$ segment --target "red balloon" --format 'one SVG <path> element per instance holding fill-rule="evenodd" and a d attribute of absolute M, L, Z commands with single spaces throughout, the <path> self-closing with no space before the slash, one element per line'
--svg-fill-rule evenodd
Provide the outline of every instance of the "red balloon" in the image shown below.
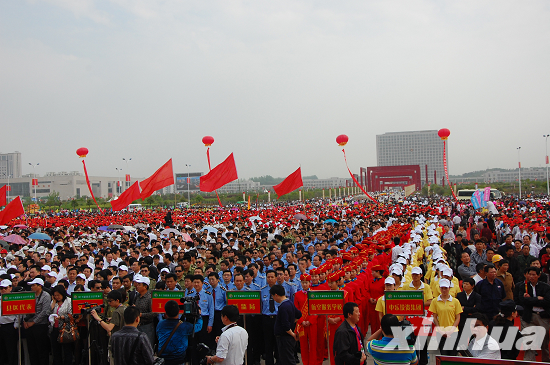
<path fill-rule="evenodd" d="M 349 139 L 347 135 L 346 135 L 343 134 L 336 137 L 336 142 L 337 142 L 339 146 L 345 146 L 347 143 Z"/>
<path fill-rule="evenodd" d="M 206 136 L 202 138 L 202 142 L 206 145 L 204 146 L 211 146 L 214 142 L 214 138 L 211 136 Z"/>
<path fill-rule="evenodd" d="M 438 130 L 438 135 L 442 140 L 446 140 L 450 135 L 450 130 L 446 128 L 445 128 Z"/>
<path fill-rule="evenodd" d="M 83 147 L 82 147 L 78 149 L 77 150 L 76 152 L 79 157 L 82 158 L 86 157 L 88 153 L 89 152 L 87 148 Z"/>

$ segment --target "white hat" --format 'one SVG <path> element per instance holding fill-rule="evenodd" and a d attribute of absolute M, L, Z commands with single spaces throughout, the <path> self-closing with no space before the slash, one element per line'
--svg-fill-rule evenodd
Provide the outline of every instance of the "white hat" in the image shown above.
<path fill-rule="evenodd" d="M 392 277 L 388 276 L 385 280 L 385 284 L 390 284 L 395 285 L 395 279 Z"/>
<path fill-rule="evenodd" d="M 422 269 L 419 267 L 413 267 L 411 271 L 411 274 L 420 274 L 421 276 L 422 272 Z"/>
<path fill-rule="evenodd" d="M 139 283 L 143 283 L 148 285 L 149 287 L 150 283 L 150 279 L 141 275 L 136 275 L 134 278 L 134 282 Z"/>
<path fill-rule="evenodd" d="M 443 276 L 448 276 L 452 277 L 453 276 L 453 272 L 452 269 L 448 268 L 444 268 L 442 272 Z"/>
<path fill-rule="evenodd" d="M 22 250 L 29 250 L 29 247 L 25 245 L 25 246 L 22 247 Z"/>
<path fill-rule="evenodd" d="M 401 257 L 399 258 L 398 258 L 396 262 L 400 264 L 406 264 L 406 259 L 402 257 Z"/>
<path fill-rule="evenodd" d="M 28 285 L 39 284 L 37 285 L 44 286 L 44 282 L 43 280 L 39 278 L 35 278 L 35 279 L 28 283 Z"/>
<path fill-rule="evenodd" d="M 42 271 L 51 271 L 51 267 L 48 265 L 43 265 L 41 268 Z"/>
<path fill-rule="evenodd" d="M 128 267 L 126 265 L 122 265 L 118 268 L 119 272 L 120 270 L 124 271 L 128 271 Z"/>
<path fill-rule="evenodd" d="M 0 287 L 4 287 L 4 288 L 8 287 L 12 285 L 12 282 L 10 280 L 6 279 L 5 279 L 0 282 Z"/>
<path fill-rule="evenodd" d="M 77 278 L 80 278 L 86 280 L 86 276 L 83 274 L 81 273 L 77 275 Z"/>
<path fill-rule="evenodd" d="M 165 272 L 169 273 L 170 272 L 168 268 L 163 268 L 163 270 L 162 268 L 160 272 L 163 273 L 161 272 Z"/>
<path fill-rule="evenodd" d="M 390 274 L 394 274 L 400 276 L 404 275 L 403 274 L 403 272 L 401 268 L 397 267 L 396 267 L 391 270 Z"/>
<path fill-rule="evenodd" d="M 53 277 L 57 277 L 58 274 L 55 272 L 50 272 L 46 275 Z"/>
<path fill-rule="evenodd" d="M 447 279 L 440 279 L 439 282 L 439 286 L 441 287 L 445 287 L 449 288 L 450 286 L 450 281 Z"/>

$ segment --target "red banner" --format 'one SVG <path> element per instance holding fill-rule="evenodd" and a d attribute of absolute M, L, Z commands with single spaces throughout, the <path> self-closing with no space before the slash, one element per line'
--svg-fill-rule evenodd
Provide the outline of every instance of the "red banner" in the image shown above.
<path fill-rule="evenodd" d="M 344 299 L 344 291 L 338 290 L 332 291 L 308 291 L 308 310 L 310 315 L 342 315 L 343 311 Z"/>
<path fill-rule="evenodd" d="M 131 180 L 130 174 L 126 174 L 125 176 L 125 180 L 126 182 L 130 182 Z"/>
<path fill-rule="evenodd" d="M 154 290 L 152 293 L 152 312 L 157 313 L 165 313 L 165 308 L 164 310 L 165 305 L 168 301 L 173 300 L 180 303 L 180 299 L 184 297 L 184 291 L 174 291 Z M 183 310 L 180 310 L 180 313 L 183 313 Z"/>
<path fill-rule="evenodd" d="M 71 294 L 72 304 L 72 314 L 80 314 L 83 307 L 85 307 L 85 302 L 93 307 L 98 306 L 103 304 L 103 292 L 74 292 Z"/>
<path fill-rule="evenodd" d="M 38 186 L 38 179 L 33 178 L 32 181 L 32 186 Z"/>
<path fill-rule="evenodd" d="M 235 305 L 239 310 L 239 314 L 261 314 L 261 298 L 260 291 L 229 291 L 226 293 L 227 299 L 227 305 Z"/>

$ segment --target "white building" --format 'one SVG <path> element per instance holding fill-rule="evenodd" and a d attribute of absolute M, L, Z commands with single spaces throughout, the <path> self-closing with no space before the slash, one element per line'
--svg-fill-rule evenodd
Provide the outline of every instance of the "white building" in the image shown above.
<path fill-rule="evenodd" d="M 510 169 L 512 170 L 500 171 L 493 171 L 487 172 L 483 174 L 483 181 L 488 183 L 497 182 L 514 182 L 519 180 L 519 174 L 518 169 Z M 521 180 L 539 180 L 546 181 L 546 168 L 521 168 Z"/>
<path fill-rule="evenodd" d="M 438 130 L 426 130 L 424 131 L 392 132 L 376 136 L 377 166 L 420 165 L 421 175 L 421 180 L 423 185 L 428 181 L 434 184 L 434 170 L 437 181 L 435 183 L 440 184 L 445 176 L 443 162 L 443 142 L 438 135 Z M 447 160 L 449 155 L 448 142 L 447 142 Z M 426 177 L 426 165 L 428 173 Z"/>
<path fill-rule="evenodd" d="M 17 151 L 13 153 L 0 153 L 0 178 L 20 178 L 22 175 L 22 166 L 21 153 Z"/>

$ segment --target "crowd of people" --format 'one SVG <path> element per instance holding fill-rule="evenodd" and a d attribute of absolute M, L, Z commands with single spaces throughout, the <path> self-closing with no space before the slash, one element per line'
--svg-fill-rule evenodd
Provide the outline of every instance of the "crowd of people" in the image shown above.
<path fill-rule="evenodd" d="M 201 343 L 216 350 L 217 338 L 231 326 L 247 327 L 247 363 L 258 365 L 263 358 L 266 365 L 294 364 L 319 365 L 328 358 L 331 364 L 350 364 L 338 349 L 342 343 L 337 334 L 371 336 L 362 353 L 377 358 L 384 357 L 383 341 L 392 337 L 390 327 L 406 319 L 415 326 L 414 335 L 437 337 L 441 355 L 455 355 L 461 350 L 454 344 L 471 322 L 473 338 L 465 351 L 471 356 L 517 360 L 521 349 L 499 346 L 513 328 L 543 327 L 542 361 L 549 362 L 550 298 L 549 278 L 550 254 L 549 201 L 535 200 L 519 202 L 511 198 L 494 202 L 499 213 L 476 211 L 470 206 L 447 199 L 427 200 L 416 198 L 382 205 L 349 199 L 339 205 L 323 200 L 248 209 L 176 210 L 146 210 L 130 213 L 63 211 L 16 220 L 0 228 L 0 240 L 19 236 L 23 242 L 10 244 L 0 251 L 0 293 L 32 291 L 36 293 L 36 313 L 29 316 L 0 316 L 0 364 L 17 364 L 17 332 L 20 326 L 31 365 L 65 364 L 86 364 L 90 354 L 93 364 L 117 363 L 113 340 L 122 341 L 131 323 L 142 335 L 139 340 L 151 348 L 145 354 L 161 353 L 167 365 L 189 363 L 198 365 L 204 356 L 196 347 Z M 384 293 L 397 290 L 422 291 L 424 300 L 425 316 L 391 317 L 385 305 Z M 152 290 L 181 291 L 184 297 L 197 297 L 201 316 L 179 324 L 179 308 L 171 304 L 161 310 L 152 307 Z M 228 291 L 260 291 L 262 314 L 246 314 L 230 325 L 222 312 L 227 306 Z M 341 313 L 324 316 L 308 313 L 307 292 L 314 290 L 344 291 L 344 303 L 354 303 Z M 91 310 L 89 315 L 72 313 L 71 296 L 72 292 L 103 292 L 104 308 Z M 416 349 L 409 362 L 429 363 L 426 346 Z M 61 341 L 61 335 L 67 326 L 77 328 L 78 339 Z M 523 360 L 535 361 L 536 350 L 524 350 Z M 425 334 L 418 330 L 427 318 L 434 327 Z M 48 234 L 49 239 L 34 240 L 27 237 L 36 232 Z M 128 341 L 117 344 L 131 349 L 132 344 Z M 219 362 L 216 356 L 208 356 L 209 363 Z M 239 356 L 230 360 L 239 365 L 243 363 Z M 355 365 L 366 361 L 360 354 Z M 495 336 L 494 328 L 504 328 Z"/>

